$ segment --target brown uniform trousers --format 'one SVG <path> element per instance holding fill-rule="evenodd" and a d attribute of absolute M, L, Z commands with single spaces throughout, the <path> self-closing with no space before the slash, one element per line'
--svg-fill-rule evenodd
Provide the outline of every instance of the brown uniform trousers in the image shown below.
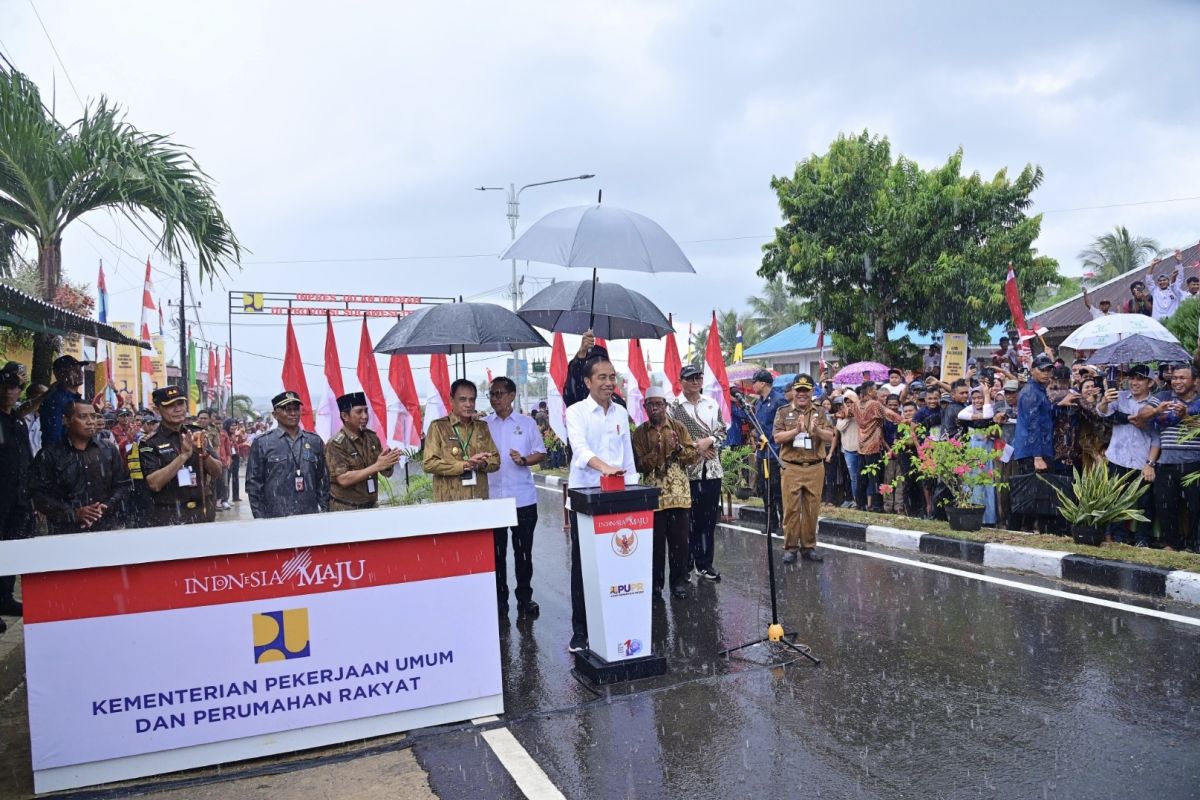
<path fill-rule="evenodd" d="M 812 439 L 810 448 L 797 447 L 792 443 L 780 445 L 781 481 L 783 507 L 784 549 L 790 551 L 815 549 L 817 522 L 824 483 L 825 471 L 824 457 L 828 445 L 823 441 Z M 789 431 L 797 427 L 802 414 L 809 416 L 808 430 L 830 427 L 823 413 L 811 407 L 807 412 L 800 412 L 791 404 L 778 409 L 773 427 L 773 432 Z"/>

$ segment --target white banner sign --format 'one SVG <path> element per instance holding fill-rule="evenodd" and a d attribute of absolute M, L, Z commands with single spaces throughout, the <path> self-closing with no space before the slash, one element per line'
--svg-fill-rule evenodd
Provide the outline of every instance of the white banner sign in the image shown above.
<path fill-rule="evenodd" d="M 651 655 L 651 637 L 652 559 L 653 547 L 653 510 L 591 516 L 578 514 L 581 568 L 584 582 L 590 650 L 610 662 Z"/>
<path fill-rule="evenodd" d="M 35 771 L 315 726 L 502 694 L 495 614 L 478 611 L 495 603 L 494 574 L 476 558 L 459 557 L 492 549 L 490 530 L 193 559 L 26 576 L 24 588 L 31 739 Z"/>

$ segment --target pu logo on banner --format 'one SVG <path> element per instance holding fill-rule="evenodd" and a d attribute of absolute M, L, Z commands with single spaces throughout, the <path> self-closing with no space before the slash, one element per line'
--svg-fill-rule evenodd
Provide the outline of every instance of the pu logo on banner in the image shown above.
<path fill-rule="evenodd" d="M 618 653 L 621 657 L 634 656 L 643 650 L 643 643 L 637 639 L 628 639 L 618 643 Z"/>
<path fill-rule="evenodd" d="M 256 663 L 264 663 L 301 658 L 310 656 L 310 639 L 307 608 L 284 610 L 252 614 L 254 657 Z"/>
<path fill-rule="evenodd" d="M 613 551 L 620 557 L 627 557 L 632 555 L 636 551 L 638 543 L 637 532 L 628 528 L 623 528 L 614 534 L 611 541 Z"/>
<path fill-rule="evenodd" d="M 243 312 L 260 312 L 264 310 L 264 296 L 262 292 L 256 293 L 243 293 Z"/>

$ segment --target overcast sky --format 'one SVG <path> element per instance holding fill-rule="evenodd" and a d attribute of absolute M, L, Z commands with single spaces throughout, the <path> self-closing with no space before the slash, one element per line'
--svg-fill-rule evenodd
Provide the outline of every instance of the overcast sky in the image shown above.
<path fill-rule="evenodd" d="M 1013 2 L 991 6 L 946 2 L 810 4 L 786 3 L 408 3 L 208 2 L 201 4 L 12 0 L 0 6 L 0 49 L 39 84 L 61 119 L 77 118 L 83 100 L 104 94 L 126 107 L 132 124 L 187 144 L 216 183 L 217 198 L 247 250 L 242 268 L 205 292 L 200 317 L 208 340 L 226 343 L 225 289 L 467 296 L 507 304 L 508 265 L 493 258 L 509 240 L 503 192 L 473 192 L 476 185 L 507 186 L 595 172 L 594 180 L 531 189 L 522 196 L 520 231 L 554 208 L 603 200 L 651 216 L 682 244 L 699 275 L 601 274 L 643 292 L 680 323 L 704 324 L 713 308 L 743 307 L 762 282 L 754 275 L 780 213 L 768 182 L 843 133 L 868 129 L 929 168 L 963 146 L 967 168 L 986 174 L 1040 163 L 1047 176 L 1033 209 L 1046 213 L 1038 249 L 1078 275 L 1077 251 L 1118 223 L 1171 249 L 1200 239 L 1200 107 L 1196 103 L 1200 2 Z M 76 223 L 64 241 L 64 268 L 70 279 L 94 284 L 100 257 L 109 275 L 113 319 L 137 319 L 146 238 L 101 212 L 85 219 L 127 252 Z M 278 392 L 284 327 L 234 328 L 236 389 L 260 397 Z M 337 324 L 341 357 L 352 385 L 359 328 L 353 320 Z M 325 329 L 319 322 L 297 328 L 304 360 L 320 363 Z M 554 266 L 531 264 L 526 287 L 587 276 Z M 152 254 L 160 296 L 177 295 L 162 257 Z M 375 342 L 390 326 L 382 320 L 370 323 Z M 322 386 L 319 367 L 311 367 L 310 388 Z M 661 364 L 661 345 L 648 343 L 654 364 Z"/>

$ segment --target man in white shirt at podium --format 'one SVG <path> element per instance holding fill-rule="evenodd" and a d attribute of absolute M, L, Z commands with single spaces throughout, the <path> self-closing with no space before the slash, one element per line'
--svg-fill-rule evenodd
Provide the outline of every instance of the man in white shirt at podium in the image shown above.
<path fill-rule="evenodd" d="M 612 400 L 617 383 L 617 372 L 608 358 L 598 357 L 586 363 L 584 381 L 589 393 L 587 398 L 568 407 L 566 414 L 568 439 L 572 452 L 568 482 L 568 489 L 599 487 L 601 476 L 623 476 L 626 485 L 636 485 L 638 481 L 630 435 L 629 418 L 626 409 Z M 568 648 L 570 652 L 581 652 L 588 647 L 586 608 L 582 574 L 580 564 L 578 522 L 575 511 L 570 511 L 571 560 L 572 637 Z"/>

